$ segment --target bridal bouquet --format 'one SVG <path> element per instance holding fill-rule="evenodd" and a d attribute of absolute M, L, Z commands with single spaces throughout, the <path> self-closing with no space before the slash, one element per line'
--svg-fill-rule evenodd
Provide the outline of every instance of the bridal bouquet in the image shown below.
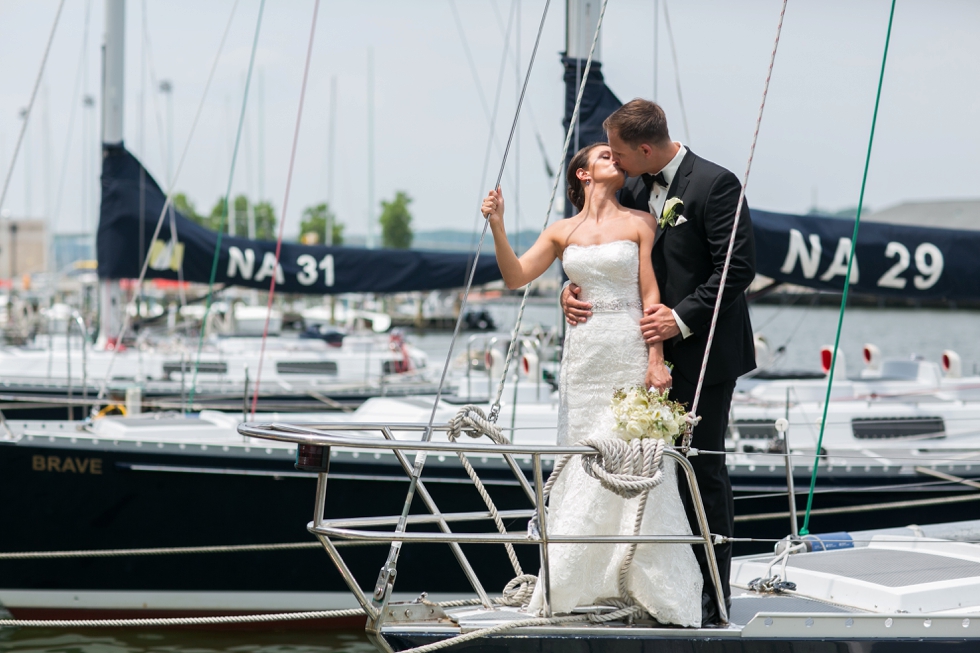
<path fill-rule="evenodd" d="M 668 445 L 673 445 L 675 440 L 687 427 L 687 412 L 683 404 L 667 399 L 668 391 L 661 392 L 641 386 L 634 386 L 627 388 L 621 388 L 614 391 L 611 406 L 615 422 L 615 429 L 627 441 L 639 438 L 648 438 L 663 439 Z"/>

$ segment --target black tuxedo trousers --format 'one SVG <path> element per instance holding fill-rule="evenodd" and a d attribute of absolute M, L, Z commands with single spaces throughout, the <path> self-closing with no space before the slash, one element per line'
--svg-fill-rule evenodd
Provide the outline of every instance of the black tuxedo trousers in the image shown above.
<path fill-rule="evenodd" d="M 689 457 L 689 461 L 694 469 L 711 534 L 734 536 L 734 507 L 733 494 L 724 455 L 705 454 Z M 723 451 L 735 381 L 731 380 L 703 386 L 700 401 L 701 406 L 711 406 L 710 410 L 699 411 L 702 419 L 693 432 L 692 447 L 709 451 Z M 729 578 L 731 569 L 732 545 L 727 543 L 714 546 L 724 595 L 726 599 L 730 596 Z M 675 375 L 669 398 L 691 406 L 694 399 L 696 384 Z M 679 489 L 693 533 L 700 534 L 700 529 L 686 478 L 683 474 L 678 474 Z M 702 572 L 705 592 L 714 597 L 714 591 L 704 546 L 694 544 L 693 549 Z"/>

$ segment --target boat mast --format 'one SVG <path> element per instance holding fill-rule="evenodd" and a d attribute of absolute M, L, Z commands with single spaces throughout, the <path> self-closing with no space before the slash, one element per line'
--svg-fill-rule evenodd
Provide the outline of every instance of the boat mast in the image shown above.
<path fill-rule="evenodd" d="M 123 142 L 124 57 L 125 41 L 125 0 L 105 0 L 105 29 L 103 49 L 102 112 L 102 137 L 103 149 L 107 146 L 121 146 Z M 105 279 L 100 282 L 100 317 L 99 344 L 104 346 L 120 332 L 122 316 L 122 297 L 118 282 Z"/>
<path fill-rule="evenodd" d="M 566 78 L 566 108 L 565 125 L 571 117 L 571 113 L 591 47 L 592 39 L 598 26 L 601 4 L 600 0 L 566 0 L 566 38 L 565 57 L 574 62 L 576 73 L 573 87 L 569 87 L 572 82 Z M 572 147 L 567 154 L 564 164 L 566 167 L 579 148 L 579 122 L 574 127 Z M 593 56 L 593 64 L 597 64 L 601 59 L 601 32 Z M 565 202 L 564 218 L 570 217 L 574 211 L 570 202 Z"/>
<path fill-rule="evenodd" d="M 373 47 L 369 47 L 367 54 L 367 110 L 368 132 L 368 194 L 367 237 L 367 247 L 372 249 L 375 245 L 374 231 L 375 227 L 375 220 L 374 175 L 375 171 L 374 160 L 374 58 Z"/>

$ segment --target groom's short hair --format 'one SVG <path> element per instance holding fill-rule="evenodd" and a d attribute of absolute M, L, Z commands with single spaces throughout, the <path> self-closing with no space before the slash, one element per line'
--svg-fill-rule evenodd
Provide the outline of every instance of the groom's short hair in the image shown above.
<path fill-rule="evenodd" d="M 615 131 L 619 138 L 633 148 L 645 143 L 656 146 L 663 146 L 670 142 L 670 137 L 665 114 L 662 108 L 654 102 L 640 98 L 636 98 L 625 104 L 606 118 L 602 125 L 606 132 Z"/>

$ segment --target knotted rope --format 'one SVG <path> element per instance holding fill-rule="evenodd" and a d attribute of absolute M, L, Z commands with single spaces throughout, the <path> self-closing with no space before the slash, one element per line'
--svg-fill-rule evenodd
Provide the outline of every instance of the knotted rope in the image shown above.
<path fill-rule="evenodd" d="M 482 409 L 477 406 L 471 404 L 462 407 L 450 421 L 448 436 L 451 442 L 456 442 L 460 435 L 464 434 L 472 438 L 478 438 L 485 435 L 497 444 L 505 444 L 510 443 L 502 433 L 501 428 L 488 419 Z"/>
<path fill-rule="evenodd" d="M 577 444 L 594 448 L 596 453 L 581 454 L 583 470 L 598 481 L 602 487 L 625 499 L 640 497 L 632 535 L 639 536 L 650 490 L 664 481 L 663 460 L 666 443 L 662 440 L 650 438 L 635 439 L 629 442 L 615 438 L 585 438 Z M 618 585 L 620 596 L 601 599 L 601 604 L 617 607 L 615 611 L 595 616 L 604 622 L 624 618 L 630 621 L 644 612 L 642 606 L 636 602 L 628 587 L 629 572 L 638 546 L 635 542 L 630 544 L 619 570 Z M 547 503 L 554 485 L 573 455 L 565 455 L 558 460 L 545 485 L 544 496 Z M 528 526 L 529 536 L 537 536 L 539 532 L 538 515 L 536 510 Z M 508 583 L 508 588 L 526 582 L 523 576 Z M 527 597 L 531 597 L 537 578 L 533 577 L 535 582 L 528 583 Z"/>
<path fill-rule="evenodd" d="M 579 443 L 596 449 L 596 454 L 582 454 L 582 465 L 585 472 L 597 480 L 606 489 L 626 499 L 631 499 L 657 486 L 663 481 L 662 462 L 665 442 L 659 439 L 645 438 L 634 439 L 628 442 L 612 438 L 587 438 Z"/>

